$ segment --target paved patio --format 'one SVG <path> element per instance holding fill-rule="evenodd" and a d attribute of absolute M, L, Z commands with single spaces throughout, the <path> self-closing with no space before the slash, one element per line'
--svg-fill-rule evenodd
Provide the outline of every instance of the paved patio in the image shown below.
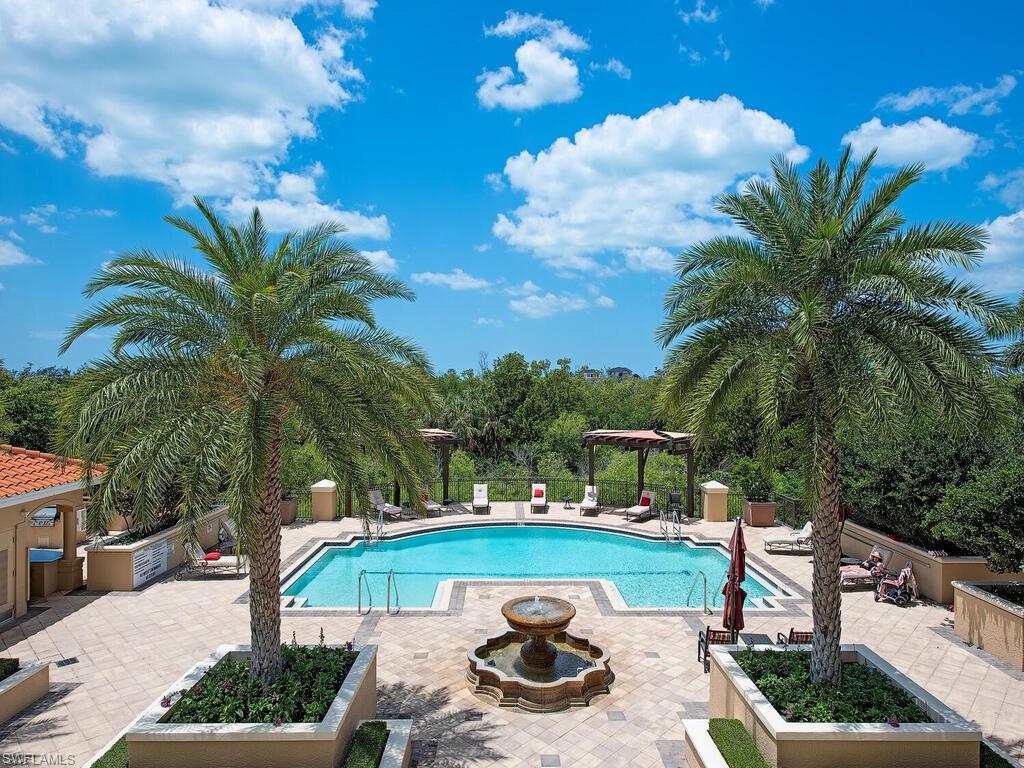
<path fill-rule="evenodd" d="M 580 584 L 546 586 L 544 591 L 573 601 L 579 611 L 572 628 L 610 650 L 616 678 L 610 695 L 597 698 L 590 707 L 556 714 L 530 715 L 501 709 L 470 694 L 465 683 L 466 651 L 482 631 L 505 628 L 498 609 L 503 601 L 523 591 L 522 586 L 468 584 L 459 609 L 446 616 L 410 611 L 391 616 L 285 610 L 283 638 L 315 643 L 322 626 L 328 640 L 378 643 L 379 715 L 415 718 L 414 757 L 419 766 L 684 766 L 681 718 L 706 716 L 708 687 L 695 653 L 696 633 L 704 621 L 720 626 L 720 615 L 704 618 L 699 610 L 677 615 L 629 616 L 616 613 Z M 58 661 L 74 658 L 76 662 L 51 669 L 51 692 L 45 699 L 0 729 L 0 754 L 74 756 L 74 764 L 83 765 L 187 668 L 220 643 L 248 643 L 247 581 L 228 577 L 176 582 L 169 577 L 135 593 L 54 595 L 0 635 L 3 655 Z M 952 631 L 952 614 L 940 605 L 922 604 L 906 609 L 874 602 L 870 591 L 848 593 L 844 599 L 844 640 L 868 644 L 958 712 L 980 724 L 988 737 L 1019 759 L 1024 758 L 1024 675 L 959 642 Z M 798 593 L 781 612 L 748 612 L 746 632 L 770 634 L 810 626 L 808 594 L 812 566 L 807 555 L 764 555 L 760 539 L 777 529 L 746 529 L 750 564 L 791 585 Z M 297 523 L 283 531 L 283 559 L 295 558 L 314 541 L 360 530 L 354 519 L 324 523 Z M 495 504 L 490 520 L 538 518 L 579 522 L 578 513 L 553 504 L 548 515 L 531 516 L 523 504 Z M 687 535 L 727 542 L 732 525 L 698 522 L 685 527 Z M 628 523 L 615 515 L 600 515 L 599 524 L 658 533 L 658 522 Z M 388 525 L 388 531 L 435 526 L 470 517 L 458 516 Z"/>

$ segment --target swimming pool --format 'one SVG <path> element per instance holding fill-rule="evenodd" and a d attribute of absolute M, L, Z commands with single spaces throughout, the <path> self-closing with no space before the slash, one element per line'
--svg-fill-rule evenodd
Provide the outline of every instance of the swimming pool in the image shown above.
<path fill-rule="evenodd" d="M 703 606 L 702 585 L 690 591 L 696 574 L 703 571 L 708 583 L 708 603 L 721 606 L 722 596 L 714 594 L 728 568 L 728 552 L 723 547 L 652 540 L 620 533 L 563 526 L 526 525 L 522 526 L 477 525 L 381 540 L 370 547 L 360 540 L 350 545 L 329 545 L 284 583 L 284 595 L 304 599 L 307 607 L 356 607 L 359 572 L 365 569 L 376 606 L 380 607 L 386 598 L 388 570 L 394 570 L 402 607 L 432 607 L 439 585 L 449 579 L 534 579 L 542 580 L 605 579 L 614 584 L 628 608 L 679 608 Z M 761 599 L 779 592 L 769 581 L 748 566 L 744 585 L 750 607 L 762 606 Z"/>

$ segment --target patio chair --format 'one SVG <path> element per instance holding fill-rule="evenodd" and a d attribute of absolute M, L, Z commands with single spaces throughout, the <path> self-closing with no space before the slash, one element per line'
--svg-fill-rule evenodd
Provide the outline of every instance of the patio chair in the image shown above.
<path fill-rule="evenodd" d="M 597 486 L 585 486 L 585 496 L 580 503 L 579 508 L 581 516 L 591 513 L 600 514 L 600 506 L 598 500 L 598 490 Z"/>
<path fill-rule="evenodd" d="M 782 535 L 767 536 L 763 542 L 765 552 L 770 553 L 776 551 L 803 552 L 810 551 L 811 547 L 812 525 L 811 521 L 807 521 L 801 530 Z"/>
<path fill-rule="evenodd" d="M 236 527 L 234 521 L 229 517 L 221 518 L 218 534 L 219 543 L 218 548 L 222 553 L 229 553 L 237 548 L 238 544 L 238 539 Z"/>
<path fill-rule="evenodd" d="M 216 573 L 234 572 L 238 576 L 247 565 L 246 558 L 240 555 L 227 555 L 216 552 L 207 553 L 200 547 L 194 544 L 188 544 L 185 548 L 186 557 L 181 566 L 175 574 L 175 580 L 180 580 L 187 575 L 198 574 L 205 575 Z"/>
<path fill-rule="evenodd" d="M 685 516 L 683 513 L 683 497 L 681 492 L 677 491 L 671 491 L 668 498 L 667 511 L 677 514 L 680 519 Z"/>
<path fill-rule="evenodd" d="M 429 491 L 423 491 L 420 495 L 421 503 L 428 517 L 432 515 L 440 516 L 445 511 L 445 507 L 431 498 Z"/>
<path fill-rule="evenodd" d="M 394 521 L 399 521 L 403 519 L 403 511 L 401 507 L 385 502 L 382 494 L 380 490 L 371 490 L 369 493 L 369 500 L 374 511 L 378 517 Z"/>
<path fill-rule="evenodd" d="M 777 635 L 777 644 L 782 645 L 802 645 L 811 644 L 813 640 L 813 631 L 799 631 L 795 628 L 791 627 L 788 636 L 780 632 Z"/>
<path fill-rule="evenodd" d="M 709 626 L 699 632 L 697 648 L 697 657 L 698 663 L 703 663 L 705 673 L 709 673 L 710 669 L 709 651 L 710 645 L 721 644 L 732 645 L 737 643 L 738 634 L 735 630 L 717 629 L 713 629 Z"/>
<path fill-rule="evenodd" d="M 655 495 L 653 491 L 645 489 L 641 494 L 637 504 L 626 509 L 626 518 L 627 522 L 633 519 L 638 520 L 646 519 L 651 516 L 653 509 L 655 499 Z"/>
<path fill-rule="evenodd" d="M 488 494 L 488 488 L 487 484 L 474 484 L 473 489 L 473 494 L 472 509 L 474 513 L 482 512 L 489 515 L 490 509 Z"/>
<path fill-rule="evenodd" d="M 840 565 L 841 587 L 866 586 L 874 587 L 877 581 L 884 577 L 893 554 L 891 550 L 876 546 L 871 551 L 868 558 L 860 564 Z"/>
<path fill-rule="evenodd" d="M 548 505 L 546 494 L 546 484 L 542 483 L 534 483 L 532 486 L 530 504 L 531 512 L 546 512 Z"/>

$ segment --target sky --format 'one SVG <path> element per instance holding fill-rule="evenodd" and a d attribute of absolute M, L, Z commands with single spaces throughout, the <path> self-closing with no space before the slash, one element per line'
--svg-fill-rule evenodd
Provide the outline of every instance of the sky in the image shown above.
<path fill-rule="evenodd" d="M 346 225 L 346 238 L 380 268 L 406 281 L 418 294 L 415 302 L 384 301 L 376 307 L 380 324 L 416 340 L 439 371 L 468 369 L 510 351 L 600 368 L 622 365 L 649 375 L 665 357 L 654 337 L 675 259 L 688 245 L 732 230 L 713 208 L 715 197 L 767 172 L 772 156 L 785 155 L 806 169 L 821 156 L 833 163 L 846 142 L 860 155 L 877 146 L 877 177 L 905 163 L 922 162 L 929 170 L 900 205 L 910 222 L 952 218 L 986 225 L 991 242 L 983 265 L 968 277 L 1003 297 L 1024 291 L 1024 62 L 1018 42 L 1024 11 L 1022 3 L 800 2 L 793 0 L 649 0 L 645 2 L 405 2 L 378 0 L 5 0 L 0 5 L 0 304 L 5 322 L 0 355 L 8 367 L 59 365 L 73 369 L 106 352 L 110 336 L 92 334 L 58 357 L 60 337 L 87 304 L 80 288 L 110 256 L 135 247 L 192 259 L 188 240 L 161 220 L 164 215 L 195 216 L 192 195 L 203 195 L 223 216 L 237 221 L 256 205 L 277 233 L 331 219 Z"/>

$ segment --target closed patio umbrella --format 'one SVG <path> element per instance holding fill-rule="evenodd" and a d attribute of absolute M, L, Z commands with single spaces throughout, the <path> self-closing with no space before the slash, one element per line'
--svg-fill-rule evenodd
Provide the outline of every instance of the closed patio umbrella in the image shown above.
<path fill-rule="evenodd" d="M 741 526 L 741 519 L 737 518 L 735 528 L 730 543 L 731 555 L 728 576 L 723 591 L 725 598 L 723 621 L 723 627 L 737 633 L 744 628 L 743 609 L 746 594 L 740 585 L 745 577 L 745 555 L 746 549 L 743 532 Z"/>

